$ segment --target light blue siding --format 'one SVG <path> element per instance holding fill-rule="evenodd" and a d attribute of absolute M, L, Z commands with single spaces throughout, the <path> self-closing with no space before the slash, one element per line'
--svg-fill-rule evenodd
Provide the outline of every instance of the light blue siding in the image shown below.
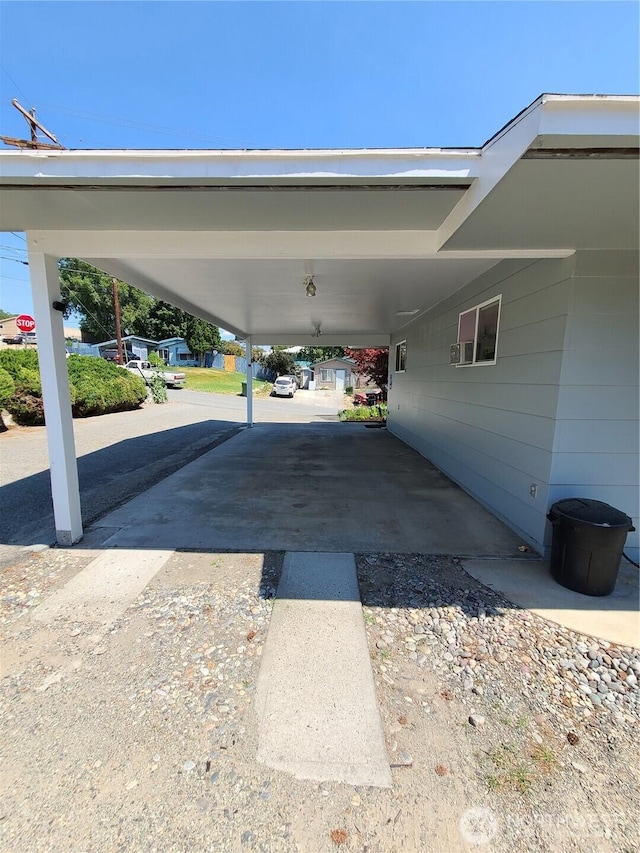
<path fill-rule="evenodd" d="M 545 516 L 552 502 L 569 495 L 595 498 L 610 503 L 628 513 L 638 525 L 638 277 L 632 252 L 580 252 L 566 260 L 504 261 L 392 337 L 392 345 L 406 338 L 408 351 L 406 373 L 391 373 L 388 428 L 429 459 L 508 524 L 541 553 L 548 552 L 551 530 Z M 449 366 L 449 345 L 457 339 L 458 313 L 502 293 L 497 364 L 472 367 Z M 637 533 L 629 536 L 627 552 L 638 557 Z M 536 483 L 537 497 L 530 496 L 530 486 Z"/>

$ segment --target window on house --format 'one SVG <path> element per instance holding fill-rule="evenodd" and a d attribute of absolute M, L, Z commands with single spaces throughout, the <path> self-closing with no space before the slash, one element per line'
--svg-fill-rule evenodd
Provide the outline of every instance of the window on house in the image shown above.
<path fill-rule="evenodd" d="M 194 356 L 190 353 L 179 353 L 178 355 L 179 361 L 188 361 L 193 360 Z"/>
<path fill-rule="evenodd" d="M 334 378 L 334 369 L 321 369 L 320 372 L 321 376 L 320 378 L 322 382 L 332 382 Z"/>
<path fill-rule="evenodd" d="M 404 372 L 406 369 L 407 345 L 406 340 L 396 344 L 395 351 L 395 372 Z"/>
<path fill-rule="evenodd" d="M 459 314 L 458 342 L 470 344 L 467 350 L 467 357 L 464 363 L 468 365 L 479 364 L 495 364 L 497 355 L 497 343 L 501 302 L 501 295 Z"/>

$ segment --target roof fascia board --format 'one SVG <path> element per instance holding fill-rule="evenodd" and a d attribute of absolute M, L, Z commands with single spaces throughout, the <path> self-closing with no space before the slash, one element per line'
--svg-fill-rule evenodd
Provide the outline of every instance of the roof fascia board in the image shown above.
<path fill-rule="evenodd" d="M 574 253 L 573 247 L 557 249 L 502 249 L 438 252 L 436 241 L 438 231 L 308 231 L 282 232 L 270 231 L 248 232 L 216 231 L 212 232 L 168 231 L 127 231 L 28 231 L 28 241 L 33 251 L 61 257 L 116 259 L 154 258 L 163 259 L 224 259 L 305 260 L 309 258 L 334 260 L 371 259 L 426 259 L 447 257 L 451 259 L 514 258 L 551 258 L 566 257 Z"/>
<path fill-rule="evenodd" d="M 93 184 L 118 181 L 142 184 L 146 181 L 212 183 L 252 181 L 326 181 L 367 179 L 385 180 L 472 180 L 476 175 L 479 158 L 479 151 L 428 151 L 415 149 L 378 152 L 308 152 L 304 151 L 272 152 L 102 152 L 72 151 L 54 152 L 54 156 L 44 156 L 42 151 L 0 152 L 0 173 L 4 181 L 33 180 L 38 186 L 57 180 L 87 182 Z"/>
<path fill-rule="evenodd" d="M 614 145 L 616 137 L 640 137 L 640 99 L 632 97 L 626 98 L 614 98 L 602 97 L 571 99 L 553 96 L 543 99 L 538 135 L 546 137 L 584 137 L 591 141 L 587 144 L 592 145 L 594 137 L 600 137 Z"/>

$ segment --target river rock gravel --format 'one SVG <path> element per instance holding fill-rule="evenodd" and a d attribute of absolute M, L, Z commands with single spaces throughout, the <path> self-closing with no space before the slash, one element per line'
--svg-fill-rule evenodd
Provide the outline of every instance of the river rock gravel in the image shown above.
<path fill-rule="evenodd" d="M 451 558 L 385 554 L 357 556 L 364 619 L 393 779 L 391 790 L 298 780 L 258 764 L 254 693 L 283 554 L 176 553 L 114 624 L 100 625 L 65 619 L 45 626 L 30 618 L 35 605 L 86 564 L 91 552 L 54 548 L 31 554 L 0 578 L 0 594 L 5 634 L 3 645 L 0 840 L 6 851 L 86 852 L 111 851 L 261 851 L 314 853 L 339 849 L 375 853 L 546 850 L 630 853 L 638 847 L 636 807 L 639 781 L 635 735 L 638 721 L 638 650 L 615 647 L 562 629 L 514 606 L 476 582 Z"/>

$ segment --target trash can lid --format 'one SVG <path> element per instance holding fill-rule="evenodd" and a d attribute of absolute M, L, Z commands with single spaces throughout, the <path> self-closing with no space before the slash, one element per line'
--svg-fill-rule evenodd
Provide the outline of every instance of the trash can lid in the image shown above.
<path fill-rule="evenodd" d="M 581 498 L 569 498 L 554 503 L 550 511 L 570 519 L 602 527 L 618 527 L 632 528 L 632 520 L 623 512 L 603 502 L 591 499 Z"/>

